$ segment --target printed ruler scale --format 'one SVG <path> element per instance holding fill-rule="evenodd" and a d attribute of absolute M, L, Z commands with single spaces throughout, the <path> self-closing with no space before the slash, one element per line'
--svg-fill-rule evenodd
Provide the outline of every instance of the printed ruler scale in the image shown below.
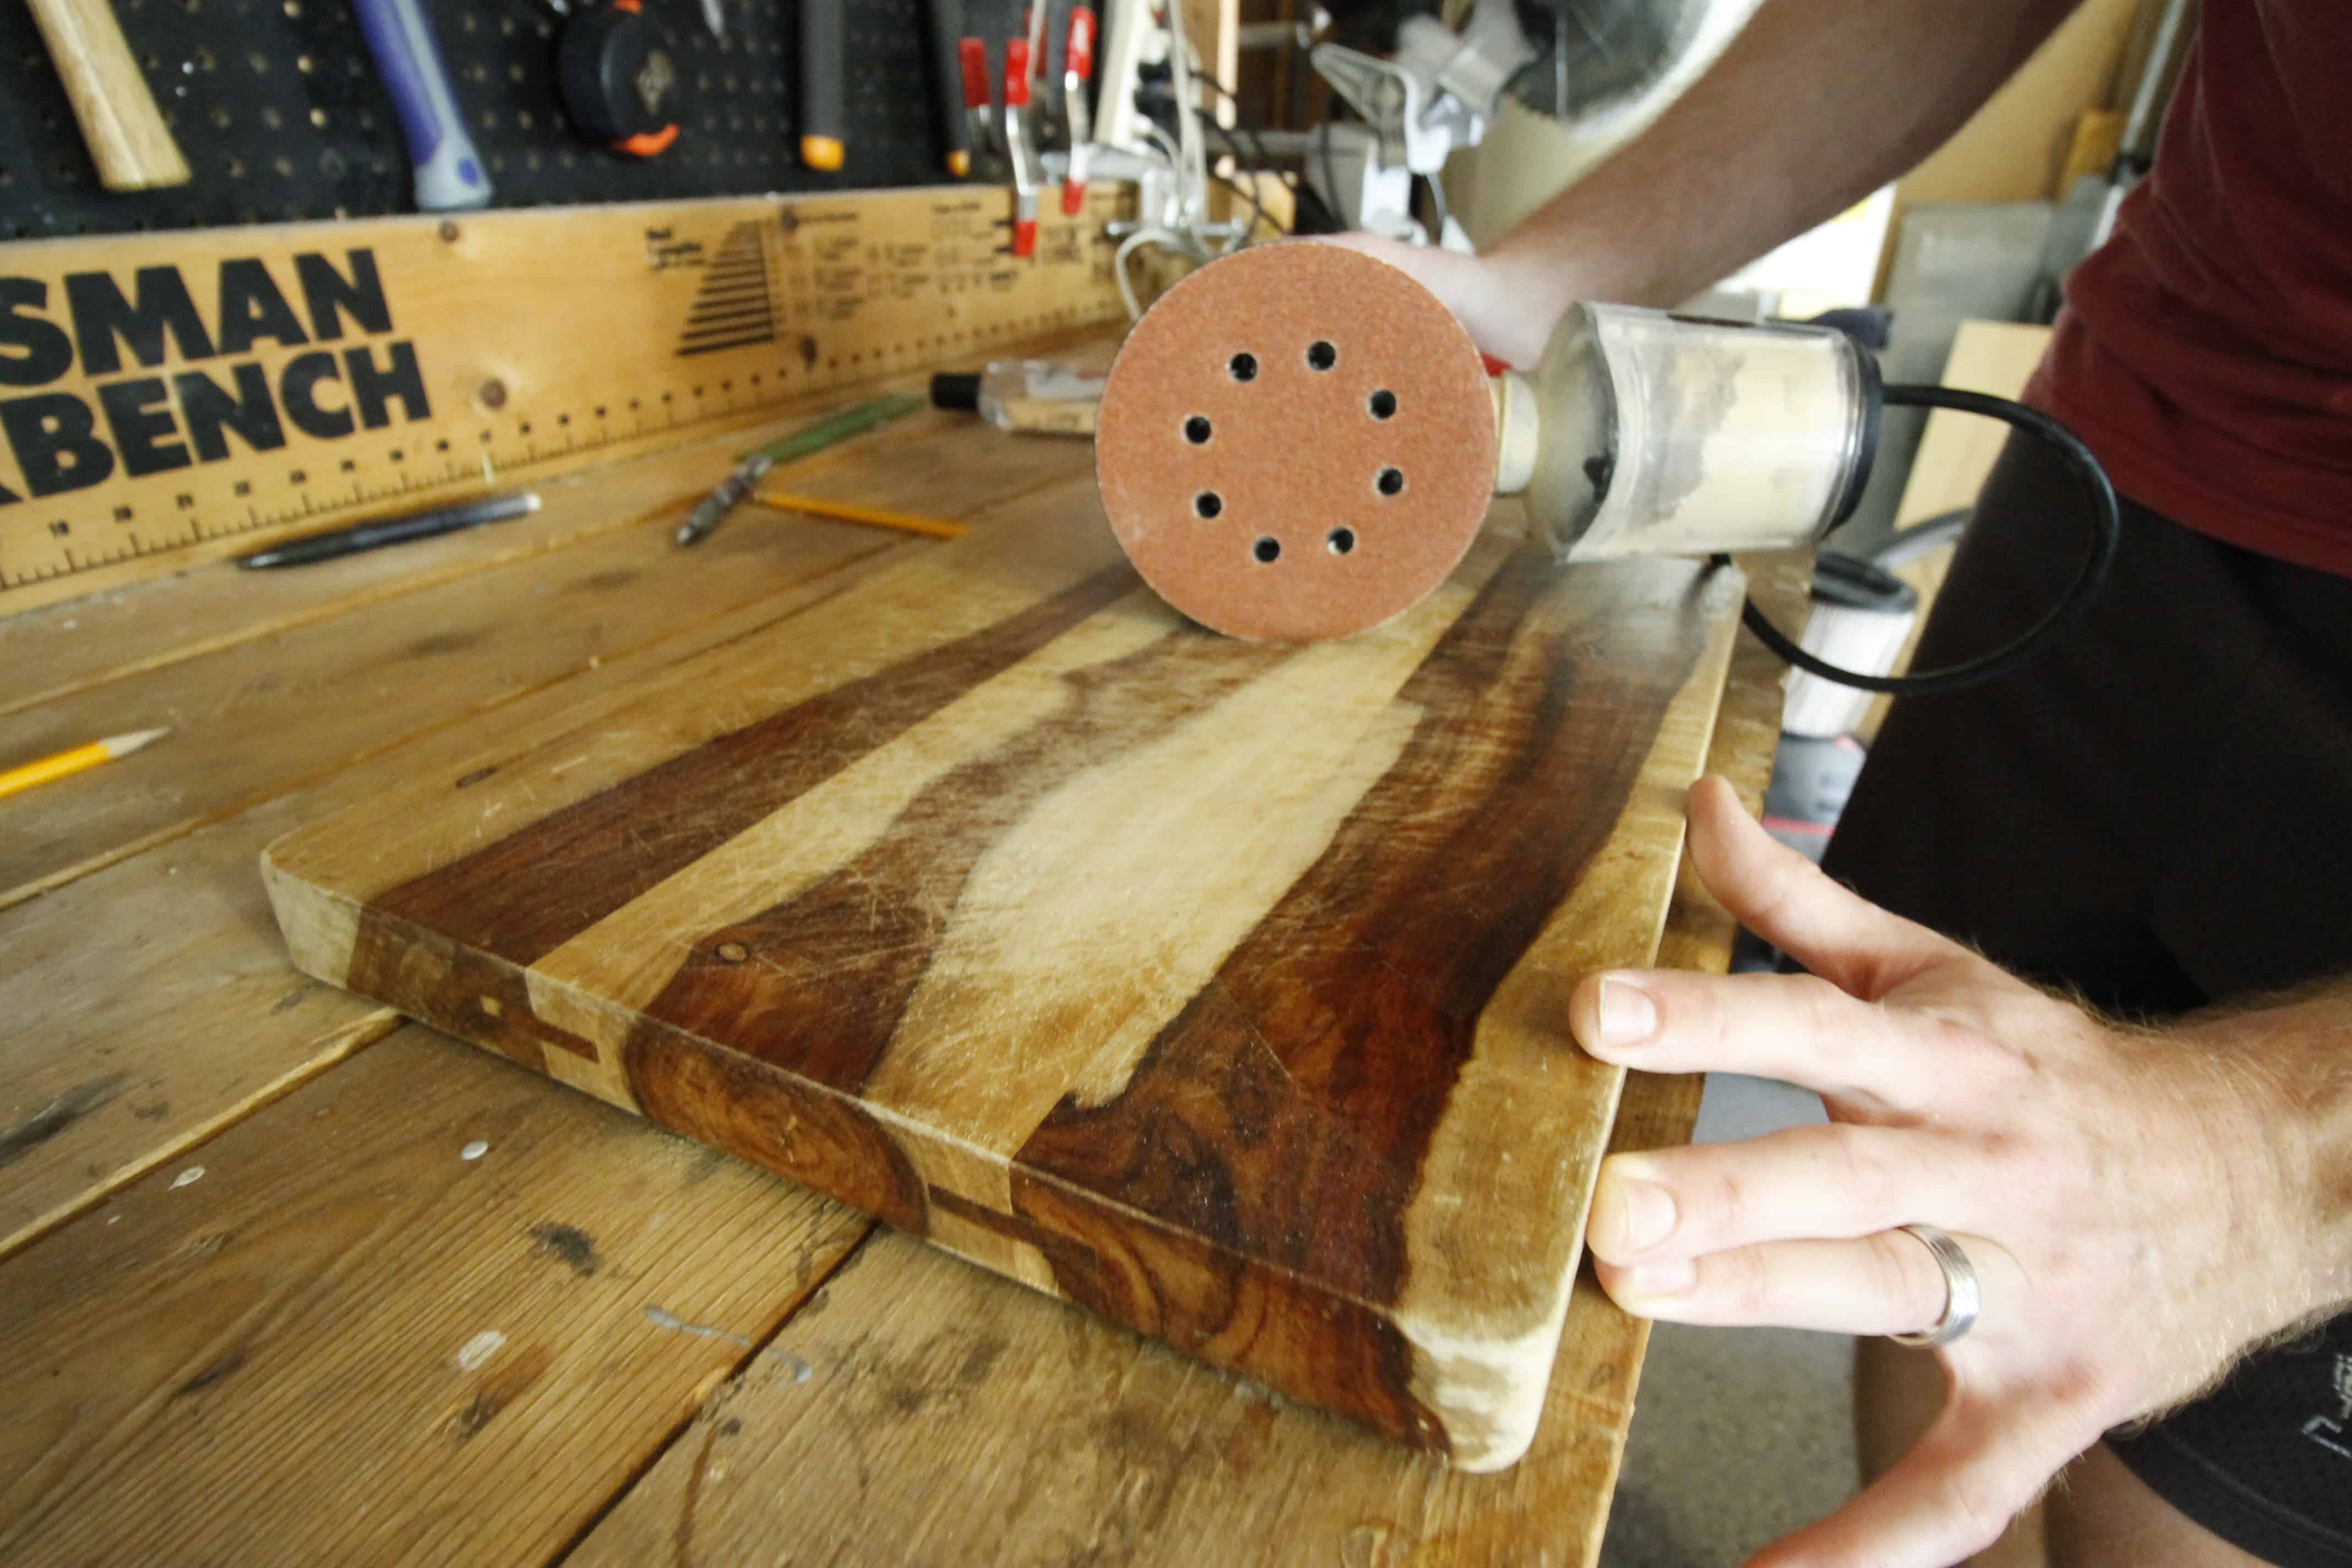
<path fill-rule="evenodd" d="M 1002 192 L 950 187 L 787 200 L 742 198 L 214 230 L 0 245 L 0 616 L 251 549 L 266 539 L 548 478 L 827 390 L 986 358 L 997 344 L 1122 317 L 1105 226 L 1132 198 L 1116 186 L 1098 189 L 1080 217 L 1049 219 L 1034 261 L 1009 257 Z"/>

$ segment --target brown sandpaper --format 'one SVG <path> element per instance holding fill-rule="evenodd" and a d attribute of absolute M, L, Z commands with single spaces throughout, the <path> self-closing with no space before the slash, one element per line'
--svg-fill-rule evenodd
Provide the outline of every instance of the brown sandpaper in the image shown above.
<path fill-rule="evenodd" d="M 1122 549 L 1150 584 L 1179 610 L 1213 629 L 1255 641 L 1298 642 L 1336 637 L 1378 626 L 1401 614 L 1442 583 L 1468 552 L 1493 497 L 1497 437 L 1484 366 L 1468 334 L 1437 299 L 1400 269 L 1353 251 L 1324 244 L 1288 243 L 1250 248 L 1211 264 L 1179 283 L 1146 313 L 1124 343 L 1107 379 L 1097 434 L 1097 475 L 1106 511 Z"/>

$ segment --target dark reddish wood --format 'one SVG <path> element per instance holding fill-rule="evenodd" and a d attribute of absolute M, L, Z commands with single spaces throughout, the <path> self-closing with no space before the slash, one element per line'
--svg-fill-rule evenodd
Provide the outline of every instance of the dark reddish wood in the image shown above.
<path fill-rule="evenodd" d="M 1686 722 L 1654 764 L 1652 748 L 1737 606 L 1736 584 L 1692 564 L 1655 560 L 1562 571 L 1532 546 L 1484 545 L 1460 597 L 1427 608 L 1427 624 L 1367 641 L 1362 653 L 1234 641 L 1138 603 L 1097 518 L 1046 513 L 1041 530 L 967 542 L 986 574 L 992 546 L 1026 574 L 1068 584 L 939 647 L 909 633 L 898 662 L 666 756 L 666 722 L 632 730 L 650 737 L 641 771 L 436 867 L 439 830 L 417 831 L 383 857 L 353 850 L 397 829 L 397 803 L 372 803 L 366 824 L 320 824 L 335 876 L 378 882 L 342 894 L 358 918 L 347 983 L 465 1036 L 1302 1400 L 1471 1465 L 1507 1464 L 1524 1442 L 1541 1391 L 1549 1306 L 1574 1268 L 1576 1215 L 1531 1242 L 1527 1205 L 1546 1214 L 1597 1155 L 1606 1116 L 1583 1114 L 1605 1073 L 1562 1073 L 1528 1125 L 1580 1130 L 1522 1148 L 1504 1105 L 1457 1106 L 1463 1070 L 1499 989 L 1613 851 L 1638 780 L 1674 786 L 1695 768 L 1704 732 Z M 1122 998 L 1135 954 L 1086 943 L 1088 910 L 1063 882 L 1023 884 L 1073 785 L 1086 830 L 1145 847 L 1127 859 L 1167 906 L 1171 942 L 1150 961 L 1204 976 L 1188 999 L 1155 984 Z M 733 842 L 862 759 L 916 770 L 896 815 L 796 867 L 796 845 L 764 832 L 756 853 Z M 979 1006 L 969 1029 L 926 1010 L 925 1033 L 901 1039 L 917 995 L 988 997 L 1007 980 L 986 967 L 1040 939 L 1066 966 L 1024 982 L 1048 988 L 1045 1011 Z M 951 708 L 1089 620 L 1123 653 L 1071 658 L 1052 685 L 975 705 L 968 733 Z M 1020 1016 L 1129 1016 L 1134 1060 L 1096 1054 L 1110 1042 L 1035 1040 Z M 1626 962 L 1653 941 L 1673 871 L 1605 877 L 1630 894 Z M 1300 756 L 1398 749 L 1335 799 Z M 1481 1094 L 1525 1077 L 1528 1046 L 1553 1047 L 1515 1011 Z M 511 770 L 556 767 L 570 748 L 538 743 L 496 760 L 508 797 L 528 805 Z M 1152 749 L 1231 703 L 1230 741 L 1201 729 L 1201 764 Z M 1281 844 L 1288 885 L 1227 874 L 1244 847 Z M 949 1086 L 993 1069 L 1031 1076 L 950 1108 Z M 1302 704 L 1303 753 L 1259 698 L 1285 689 Z M 1155 757 L 1150 777 L 1123 767 L 1117 803 L 1083 786 L 1111 765 Z M 830 606 L 860 639 L 882 636 L 854 593 Z M 1169 776 L 1190 826 L 1170 837 L 1152 782 Z M 1480 1173 L 1486 1148 L 1526 1156 L 1513 1182 Z M 765 880 L 793 890 L 742 916 L 744 889 Z M 1430 1247 L 1426 1217 L 1463 1215 L 1459 1238 Z M 299 880 L 300 846 L 271 851 L 280 879 Z M 1515 1209 L 1481 1226 L 1479 1206 L 1507 1187 Z M 880 593 L 870 614 L 907 617 L 915 604 Z M 648 701 L 691 700 L 691 683 L 668 679 Z M 1322 799 L 1295 827 L 1263 815 Z M 1644 845 L 1672 841 L 1656 810 L 1643 818 Z M 1414 1342 L 1415 1325 L 1445 1324 L 1442 1347 Z M 741 695 L 713 691 L 717 710 L 744 712 Z M 976 873 L 990 866 L 989 899 L 971 899 Z M 530 1005 L 562 997 L 561 1025 Z"/>
<path fill-rule="evenodd" d="M 1087 768 L 1147 742 L 1278 663 L 1284 650 L 1245 646 L 1187 626 L 1124 659 L 1066 676 L 1072 701 L 1063 712 L 944 775 L 921 793 L 880 839 L 852 861 L 789 902 L 708 935 L 646 1015 L 836 1089 L 857 1092 L 887 1050 L 961 891 L 979 858 L 1054 791 Z M 1149 801 L 1137 802 L 1137 832 L 1150 831 Z"/>
<path fill-rule="evenodd" d="M 1362 1301 L 1393 1302 L 1404 1270 L 1402 1215 L 1420 1179 L 1422 1158 L 1486 1001 L 1609 836 L 1641 765 L 1654 718 L 1689 673 L 1700 601 L 1653 616 L 1591 615 L 1547 625 L 1558 569 L 1525 551 L 1497 574 L 1399 696 L 1426 710 L 1404 754 L 1368 795 L 1325 854 L 1156 1041 L 1122 1095 L 1093 1109 L 1066 1100 L 1021 1149 L 1017 1163 Z M 1608 672 L 1608 701 L 1576 701 L 1587 666 L 1552 651 L 1559 641 L 1605 633 L 1633 673 Z"/>
<path fill-rule="evenodd" d="M 526 965 L 803 794 L 1134 589 L 1135 575 L 1124 565 L 1108 568 L 995 625 L 829 691 L 714 741 L 372 900 L 370 913 L 392 917 Z M 355 971 L 350 985 L 372 993 L 373 976 Z"/>
<path fill-rule="evenodd" d="M 924 1184 L 901 1148 L 867 1111 L 854 1100 L 665 1025 L 651 1022 L 633 1035 L 625 1060 L 631 1084 L 646 1114 L 660 1124 L 838 1198 L 915 1236 L 929 1231 Z"/>

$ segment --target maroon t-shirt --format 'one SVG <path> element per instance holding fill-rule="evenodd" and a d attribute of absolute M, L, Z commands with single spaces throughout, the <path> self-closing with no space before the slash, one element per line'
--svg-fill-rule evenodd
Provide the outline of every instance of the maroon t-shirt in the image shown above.
<path fill-rule="evenodd" d="M 2102 458 L 2120 491 L 2189 527 L 2266 555 L 2352 577 L 2352 0 L 2208 0 L 2150 173 L 2122 204 L 2114 237 L 2072 273 L 2052 348 L 2027 396 L 2076 430 Z"/>

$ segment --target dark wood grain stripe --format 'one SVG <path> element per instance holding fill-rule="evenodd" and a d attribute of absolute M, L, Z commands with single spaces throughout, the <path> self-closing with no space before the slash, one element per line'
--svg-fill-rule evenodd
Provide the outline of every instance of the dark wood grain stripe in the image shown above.
<path fill-rule="evenodd" d="M 861 1090 L 889 1047 L 975 865 L 1060 786 L 1087 769 L 1152 741 L 1293 654 L 1290 648 L 1235 643 L 1186 623 L 1141 650 L 1063 676 L 1069 700 L 1056 713 L 936 779 L 866 850 L 787 902 L 703 936 L 645 1015 L 845 1091 Z M 1139 803 L 1136 832 L 1150 832 L 1148 806 Z"/>
<path fill-rule="evenodd" d="M 406 921 L 526 966 L 859 759 L 881 747 L 1134 589 L 1137 579 L 1122 561 L 1008 618 L 728 733 L 372 900 L 362 921 L 380 914 Z M 374 994 L 376 980 L 355 963 L 348 984 Z"/>
<path fill-rule="evenodd" d="M 1049 1229 L 1026 1215 L 1003 1213 L 933 1183 L 927 1191 L 933 1210 L 961 1219 L 976 1227 L 1035 1248 L 1055 1261 L 1056 1268 L 1084 1269 L 1094 1267 L 1095 1259 L 1081 1244 Z"/>
<path fill-rule="evenodd" d="M 1122 1094 L 1092 1108 L 1066 1098 L 1019 1152 L 1015 1166 L 1055 1177 L 1364 1302 L 1394 1302 L 1405 1271 L 1402 1215 L 1484 1006 L 1610 836 L 1668 705 L 1706 647 L 1711 616 L 1700 597 L 1612 593 L 1606 575 L 1566 574 L 1531 550 L 1513 557 L 1399 695 L 1427 710 L 1402 755 L 1342 826 L 1331 845 L 1151 1046 Z M 1131 1300 L 1093 1299 L 1097 1282 L 1062 1279 L 1072 1297 L 1133 1322 Z M 1187 1286 L 1160 1281 L 1180 1301 Z"/>
<path fill-rule="evenodd" d="M 632 1090 L 647 1117 L 666 1128 L 731 1153 L 877 1216 L 898 1229 L 921 1237 L 929 1229 L 925 1182 L 887 1129 L 855 1100 L 659 1023 L 646 1023 L 632 1033 L 625 1066 Z"/>
<path fill-rule="evenodd" d="M 542 1073 L 548 1071 L 546 1053 L 551 1047 L 593 1061 L 598 1054 L 593 1044 L 535 1016 L 521 968 L 455 943 L 441 934 L 393 919 L 363 917 L 360 923 L 352 963 L 352 987 L 392 1003 L 410 1017 L 478 1044 Z"/>
<path fill-rule="evenodd" d="M 1412 1349 L 1396 1325 L 1370 1305 L 1333 1296 L 1320 1285 L 1227 1253 L 1198 1237 L 1110 1207 L 1097 1198 L 1015 1167 L 1011 1188 L 1017 1219 L 1056 1239 L 1040 1247 L 1064 1295 L 1106 1317 L 1419 1448 L 1447 1453 L 1451 1446 L 1442 1422 L 1411 1394 Z"/>
<path fill-rule="evenodd" d="M 934 1209 L 1037 1249 L 1049 1262 L 1058 1281 L 1084 1281 L 1071 1296 L 1107 1317 L 1410 1444 L 1442 1452 L 1449 1446 L 1441 1422 L 1410 1394 L 1411 1351 L 1393 1325 L 1360 1304 L 1332 1301 L 1324 1291 L 1256 1268 L 1153 1222 L 1116 1213 L 1100 1201 L 1016 1170 L 1012 1175 L 1016 1212 L 1005 1215 L 934 1184 L 929 1194 Z M 1171 1279 L 1184 1282 L 1181 1295 L 1168 1290 Z"/>

